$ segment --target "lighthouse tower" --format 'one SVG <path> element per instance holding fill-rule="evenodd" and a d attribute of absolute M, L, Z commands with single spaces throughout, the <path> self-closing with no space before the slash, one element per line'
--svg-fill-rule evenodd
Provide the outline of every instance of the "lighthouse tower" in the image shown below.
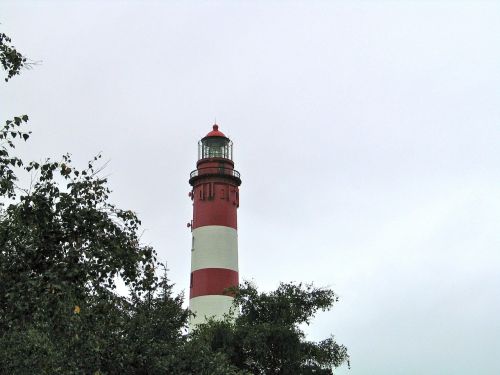
<path fill-rule="evenodd" d="M 231 309 L 233 298 L 226 290 L 238 284 L 237 209 L 239 205 L 239 193 L 238 188 L 241 183 L 240 174 L 234 168 L 232 142 L 218 129 L 218 125 L 213 125 L 213 130 L 198 142 L 198 154 L 197 169 L 191 172 L 189 182 L 192 187 L 190 194 L 193 204 L 193 218 L 191 223 L 192 235 L 190 289 L 190 310 L 197 315 L 190 320 L 190 326 L 205 322 L 208 317 L 220 318 Z"/>

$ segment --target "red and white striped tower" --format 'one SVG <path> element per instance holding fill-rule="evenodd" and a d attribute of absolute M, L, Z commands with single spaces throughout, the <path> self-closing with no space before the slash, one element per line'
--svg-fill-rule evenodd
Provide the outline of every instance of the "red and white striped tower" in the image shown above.
<path fill-rule="evenodd" d="M 234 168 L 232 145 L 231 140 L 218 130 L 218 125 L 213 125 L 213 130 L 198 142 L 198 154 L 197 169 L 191 172 L 189 182 L 193 188 L 189 195 L 193 201 L 193 219 L 191 223 L 192 233 L 192 248 L 190 286 L 190 309 L 197 315 L 189 321 L 191 327 L 203 322 L 209 317 L 220 318 L 230 311 L 233 297 L 227 293 L 226 289 L 238 285 L 237 209 L 239 205 L 239 193 L 238 188 L 241 183 L 240 174 Z"/>

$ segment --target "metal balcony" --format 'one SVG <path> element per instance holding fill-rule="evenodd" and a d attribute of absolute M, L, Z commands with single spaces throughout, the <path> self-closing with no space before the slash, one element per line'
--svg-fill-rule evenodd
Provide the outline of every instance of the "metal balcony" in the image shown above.
<path fill-rule="evenodd" d="M 226 168 L 222 167 L 207 167 L 194 170 L 190 173 L 190 178 L 189 182 L 191 183 L 195 179 L 199 177 L 220 176 L 227 176 L 237 179 L 238 185 L 241 183 L 240 174 L 239 172 L 233 169 Z"/>

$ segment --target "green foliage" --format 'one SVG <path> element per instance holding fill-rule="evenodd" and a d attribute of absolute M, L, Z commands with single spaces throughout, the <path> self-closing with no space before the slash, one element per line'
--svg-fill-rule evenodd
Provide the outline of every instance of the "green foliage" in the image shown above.
<path fill-rule="evenodd" d="M 29 281 L 29 291 L 35 294 L 48 289 L 57 297 L 61 291 L 70 289 L 76 298 L 84 297 L 90 287 L 93 292 L 108 288 L 114 288 L 114 278 L 119 275 L 126 283 L 143 287 L 147 279 L 147 271 L 152 268 L 155 260 L 151 248 L 139 246 L 136 231 L 140 220 L 130 211 L 124 211 L 107 202 L 109 190 L 106 186 L 106 180 L 98 177 L 94 173 L 94 165 L 89 162 L 89 168 L 80 173 L 70 166 L 71 159 L 66 155 L 61 163 L 48 161 L 42 164 L 29 163 L 25 170 L 36 168 L 38 172 L 36 181 L 28 193 L 18 193 L 19 204 L 12 204 L 2 213 L 0 231 L 0 246 L 2 250 L 2 271 L 15 274 L 15 279 L 6 281 L 0 288 L 6 288 L 7 296 L 14 301 L 19 290 L 17 283 L 28 285 L 24 281 Z M 23 306 L 17 313 L 14 305 L 9 310 L 3 312 L 14 318 L 30 319 Z M 54 173 L 59 174 L 65 182 L 63 186 L 55 179 Z M 13 261 L 20 257 L 24 260 L 21 264 Z M 35 311 L 34 306 L 26 306 L 29 311 Z"/>
<path fill-rule="evenodd" d="M 4 81 L 7 81 L 15 75 L 19 74 L 20 70 L 27 65 L 27 59 L 20 53 L 19 53 L 11 43 L 11 39 L 4 33 L 0 33 L 0 61 L 4 70 L 7 71 L 7 76 Z"/>
<path fill-rule="evenodd" d="M 192 334 L 195 342 L 202 342 L 214 352 L 224 354 L 234 366 L 251 374 L 333 374 L 333 369 L 350 360 L 345 347 L 336 343 L 332 337 L 318 343 L 307 341 L 299 325 L 303 323 L 309 324 L 310 320 L 318 310 L 328 310 L 338 299 L 330 289 L 315 288 L 311 285 L 281 283 L 277 290 L 270 293 L 261 293 L 249 282 L 242 284 L 236 291 L 235 305 L 241 313 L 233 320 L 229 318 L 224 321 L 211 321 L 198 327 Z"/>
<path fill-rule="evenodd" d="M 14 184 L 17 179 L 13 169 L 16 167 L 20 167 L 24 164 L 20 158 L 10 155 L 9 150 L 15 148 L 14 139 L 18 136 L 26 141 L 30 137 L 31 132 L 20 131 L 20 126 L 28 121 L 28 115 L 25 115 L 16 117 L 12 120 L 7 120 L 1 130 L 0 128 L 0 196 L 4 196 L 6 195 L 10 198 L 15 197 Z"/>
<path fill-rule="evenodd" d="M 142 373 L 133 369 L 145 369 L 145 364 L 156 366 L 155 351 L 163 353 L 173 353 L 165 347 L 179 348 L 183 340 L 182 331 L 188 319 L 188 312 L 182 308 L 182 296 L 173 297 L 166 279 L 159 279 L 154 275 L 158 265 L 155 252 L 151 247 L 141 245 L 138 236 L 139 220 L 133 211 L 119 209 L 109 202 L 109 190 L 106 179 L 99 177 L 99 169 L 95 167 L 101 156 L 95 157 L 82 171 L 73 166 L 69 155 L 63 156 L 62 160 L 24 163 L 18 158 L 10 155 L 15 140 L 28 133 L 16 129 L 28 118 L 22 117 L 7 122 L 0 132 L 3 141 L 0 163 L 2 194 L 7 206 L 0 211 L 0 349 L 0 373 L 25 373 L 25 368 L 37 373 L 125 373 Z M 133 298 L 125 298 L 115 292 L 118 276 L 130 288 Z M 31 174 L 32 184 L 28 189 L 18 188 L 16 175 L 23 172 Z"/>

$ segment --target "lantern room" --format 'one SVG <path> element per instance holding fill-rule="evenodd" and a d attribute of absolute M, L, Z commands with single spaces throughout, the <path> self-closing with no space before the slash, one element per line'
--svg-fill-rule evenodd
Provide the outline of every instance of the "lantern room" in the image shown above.
<path fill-rule="evenodd" d="M 231 140 L 225 136 L 222 132 L 218 130 L 218 125 L 214 124 L 213 126 L 213 130 L 209 132 L 206 136 L 199 141 L 198 146 L 198 159 L 217 158 L 222 158 L 232 160 L 233 156 L 233 145 Z"/>
<path fill-rule="evenodd" d="M 216 177 L 226 180 L 230 180 L 232 184 L 239 186 L 241 182 L 239 171 L 234 170 L 233 153 L 233 142 L 221 132 L 217 124 L 214 124 L 212 130 L 198 142 L 198 154 L 197 169 L 191 172 L 189 183 L 194 186 L 201 179 Z"/>

